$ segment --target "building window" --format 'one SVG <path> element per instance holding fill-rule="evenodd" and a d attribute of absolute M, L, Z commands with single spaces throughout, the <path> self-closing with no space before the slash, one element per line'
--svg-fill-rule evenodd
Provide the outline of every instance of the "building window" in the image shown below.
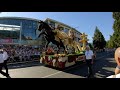
<path fill-rule="evenodd" d="M 27 26 L 30 28 L 32 28 L 32 26 Z"/>
<path fill-rule="evenodd" d="M 68 27 L 67 29 L 66 27 L 64 30 L 65 33 L 68 33 L 69 31 Z"/>
<path fill-rule="evenodd" d="M 61 26 L 60 29 L 60 31 L 64 31 L 64 27 Z"/>
<path fill-rule="evenodd" d="M 50 25 L 51 27 L 55 27 L 55 22 L 50 21 Z"/>

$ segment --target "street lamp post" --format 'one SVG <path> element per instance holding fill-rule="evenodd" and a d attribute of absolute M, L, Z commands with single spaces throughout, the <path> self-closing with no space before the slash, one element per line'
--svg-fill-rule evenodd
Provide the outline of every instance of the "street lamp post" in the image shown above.
<path fill-rule="evenodd" d="M 22 35 L 22 21 L 20 24 L 20 34 L 19 41 L 19 45 L 21 45 Z"/>

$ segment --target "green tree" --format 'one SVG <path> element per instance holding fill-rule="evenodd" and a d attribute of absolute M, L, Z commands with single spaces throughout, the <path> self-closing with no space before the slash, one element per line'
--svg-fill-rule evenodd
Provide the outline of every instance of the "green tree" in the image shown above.
<path fill-rule="evenodd" d="M 94 48 L 101 49 L 102 49 L 106 46 L 106 42 L 105 39 L 103 35 L 98 28 L 97 26 L 95 29 L 93 40 L 93 44 Z"/>
<path fill-rule="evenodd" d="M 113 47 L 117 47 L 115 48 L 120 47 L 120 12 L 113 12 L 114 23 L 113 26 L 114 32 L 111 38 L 110 39 L 110 40 L 113 45 Z"/>
<path fill-rule="evenodd" d="M 108 40 L 106 43 L 106 48 L 113 48 L 113 44 L 111 40 Z"/>
<path fill-rule="evenodd" d="M 93 49 L 93 45 L 90 43 L 88 43 L 89 46 L 92 51 Z"/>

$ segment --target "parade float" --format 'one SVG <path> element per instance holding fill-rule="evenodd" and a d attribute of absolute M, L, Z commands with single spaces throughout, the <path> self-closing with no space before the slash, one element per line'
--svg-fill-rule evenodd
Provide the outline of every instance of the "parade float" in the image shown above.
<path fill-rule="evenodd" d="M 60 29 L 54 29 L 56 30 L 52 31 L 56 33 L 55 38 L 55 39 L 59 41 L 59 39 L 61 39 L 63 43 L 66 48 L 65 51 L 66 49 L 66 54 L 65 52 L 61 52 L 59 49 L 59 52 L 54 52 L 56 51 L 52 48 L 54 47 L 49 46 L 44 50 L 43 51 L 41 55 L 40 56 L 40 63 L 42 63 L 42 64 L 58 68 L 63 69 L 70 66 L 75 65 L 77 62 L 82 61 L 84 60 L 84 56 L 86 44 L 87 40 L 88 42 L 87 35 L 86 36 L 84 32 L 82 35 L 80 35 L 81 40 L 79 42 L 75 41 L 75 34 L 73 30 L 72 29 L 68 31 L 70 32 L 67 35 L 65 32 L 58 30 Z M 45 24 L 42 22 L 43 23 L 40 22 L 41 26 L 39 26 L 39 29 L 38 30 L 46 29 L 45 27 L 40 27 L 43 26 L 45 25 L 42 25 L 42 24 Z M 48 29 L 49 29 L 48 27 L 46 31 L 46 34 Z M 82 44 L 83 47 L 82 48 L 80 44 Z M 50 31 L 49 32 L 50 34 Z"/>

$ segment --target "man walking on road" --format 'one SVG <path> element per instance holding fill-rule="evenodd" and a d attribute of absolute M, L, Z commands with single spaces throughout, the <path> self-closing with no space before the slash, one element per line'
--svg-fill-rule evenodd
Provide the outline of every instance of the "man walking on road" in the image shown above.
<path fill-rule="evenodd" d="M 88 74 L 88 78 L 90 78 L 93 74 L 92 66 L 93 62 L 93 54 L 94 56 L 92 49 L 91 51 L 89 46 L 86 46 L 85 57 L 86 65 L 87 63 L 89 73 Z"/>
<path fill-rule="evenodd" d="M 3 49 L 3 57 L 4 61 L 3 66 L 6 70 L 6 73 L 9 75 L 8 70 L 7 64 L 8 58 L 9 57 L 6 50 L 7 49 Z M 9 76 L 9 77 L 10 77 L 11 76 Z"/>
<path fill-rule="evenodd" d="M 0 73 L 8 78 L 10 78 L 9 74 L 6 73 L 2 71 L 2 69 L 4 66 L 4 58 L 3 49 L 1 49 L 0 52 Z"/>

